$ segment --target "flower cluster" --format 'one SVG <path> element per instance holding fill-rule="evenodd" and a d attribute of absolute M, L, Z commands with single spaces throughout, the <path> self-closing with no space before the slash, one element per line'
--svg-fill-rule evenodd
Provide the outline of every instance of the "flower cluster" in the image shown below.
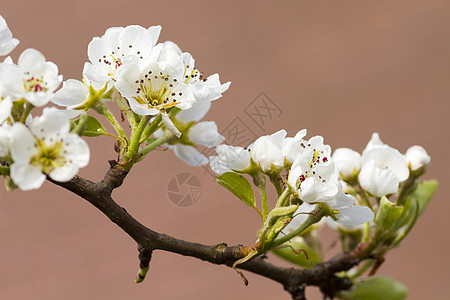
<path fill-rule="evenodd" d="M 341 166 L 340 173 L 342 179 L 352 185 L 357 181 L 363 189 L 372 195 L 378 197 L 388 196 L 397 193 L 401 183 L 406 181 L 410 177 L 411 173 L 423 173 L 430 163 L 430 158 L 425 149 L 420 146 L 413 146 L 407 150 L 406 154 L 402 155 L 399 151 L 383 143 L 377 133 L 374 133 L 371 139 L 361 155 L 357 152 L 348 148 L 337 148 L 333 155 L 334 160 Z"/>
<path fill-rule="evenodd" d="M 313 204 L 323 203 L 333 210 L 333 216 L 340 223 L 351 226 L 362 224 L 373 219 L 373 213 L 368 207 L 354 206 L 356 200 L 353 196 L 344 193 L 339 178 L 339 169 L 332 159 L 330 146 L 324 145 L 322 136 L 315 136 L 305 141 L 306 130 L 301 130 L 293 137 L 286 137 L 286 130 L 281 130 L 271 135 L 260 137 L 246 149 L 225 145 L 219 145 L 215 151 L 220 155 L 210 157 L 211 167 L 218 175 L 231 171 L 252 174 L 259 172 L 269 175 L 270 177 L 277 176 L 284 170 L 288 173 L 286 182 L 290 187 L 293 196 L 307 204 Z M 301 212 L 305 207 L 299 206 L 297 214 Z"/>
<path fill-rule="evenodd" d="M 82 81 L 71 79 L 64 82 L 55 64 L 46 60 L 40 52 L 34 49 L 26 49 L 20 56 L 16 65 L 9 56 L 0 65 L 0 150 L 2 165 L 2 175 L 8 178 L 8 188 L 18 187 L 24 190 L 39 188 L 47 177 L 57 181 L 67 181 L 73 178 L 80 168 L 86 166 L 89 160 L 89 149 L 80 136 L 90 136 L 107 135 L 116 138 L 119 162 L 129 168 L 156 147 L 165 144 L 172 148 L 176 155 L 192 166 L 207 164 L 208 159 L 195 149 L 199 145 L 212 148 L 225 140 L 218 132 L 216 124 L 211 121 L 200 121 L 211 107 L 211 102 L 220 98 L 229 87 L 230 83 L 221 84 L 217 73 L 205 78 L 195 66 L 195 62 L 190 53 L 184 52 L 173 42 L 157 43 L 162 26 L 153 26 L 147 29 L 136 25 L 109 28 L 102 37 L 96 37 L 88 44 L 88 55 L 90 62 L 85 63 Z M 9 30 L 4 19 L 0 17 L 0 55 L 7 55 L 18 43 Z M 131 130 L 130 136 L 111 111 L 105 101 L 109 99 L 120 107 L 122 123 L 125 115 Z M 116 130 L 116 134 L 107 132 L 98 120 L 83 113 L 91 109 L 104 116 Z M 43 107 L 51 102 L 66 109 L 44 108 L 43 115 L 32 118 L 31 111 L 36 107 Z"/>

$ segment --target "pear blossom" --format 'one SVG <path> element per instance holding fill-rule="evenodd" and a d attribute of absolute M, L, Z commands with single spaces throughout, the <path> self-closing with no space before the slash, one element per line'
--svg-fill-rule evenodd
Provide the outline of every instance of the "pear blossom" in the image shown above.
<path fill-rule="evenodd" d="M 184 70 L 183 63 L 181 59 L 176 52 L 166 48 L 165 54 L 159 57 L 158 61 L 150 64 L 142 69 L 136 64 L 132 64 L 122 67 L 119 72 L 117 81 L 115 86 L 122 96 L 128 100 L 131 108 L 136 114 L 143 115 L 154 115 L 161 114 L 165 126 L 178 137 L 182 135 L 170 119 L 167 110 L 174 107 L 184 110 L 191 108 L 196 101 L 192 92 L 182 78 Z"/>
<path fill-rule="evenodd" d="M 195 97 L 196 101 L 203 102 L 210 102 L 219 99 L 222 95 L 230 87 L 231 81 L 224 84 L 220 83 L 219 75 L 217 73 L 209 76 L 208 78 L 204 78 L 202 73 L 195 68 L 195 61 L 191 54 L 187 52 L 182 52 L 180 48 L 174 43 L 170 41 L 168 41 L 163 44 L 161 51 L 163 54 L 166 49 L 170 49 L 174 51 L 182 58 L 184 65 L 184 70 L 182 78 L 192 91 Z"/>
<path fill-rule="evenodd" d="M 116 79 L 117 74 L 117 70 L 129 63 L 136 64 L 139 66 L 153 60 L 152 55 L 158 55 L 159 51 L 153 51 L 160 34 L 161 26 L 152 26 L 147 29 L 137 25 L 131 25 L 126 27 L 113 27 L 108 29 L 102 37 L 94 37 L 88 47 L 88 55 L 90 62 L 85 64 L 83 74 L 91 83 L 96 90 L 101 90 L 107 83 L 110 88 Z"/>
<path fill-rule="evenodd" d="M 332 157 L 340 169 L 340 173 L 343 178 L 350 178 L 356 175 L 360 171 L 361 165 L 361 155 L 357 152 L 351 149 L 347 148 L 337 148 L 334 152 Z"/>
<path fill-rule="evenodd" d="M 62 75 L 58 75 L 58 68 L 54 63 L 46 61 L 44 56 L 38 51 L 34 49 L 26 49 L 20 56 L 17 65 L 12 63 L 3 63 L 0 68 L 0 76 L 3 87 L 3 95 L 11 97 L 13 101 L 21 99 L 25 99 L 33 105 L 38 107 L 46 105 L 53 96 L 55 91 L 62 82 Z"/>
<path fill-rule="evenodd" d="M 64 182 L 72 179 L 81 167 L 85 167 L 89 161 L 89 148 L 86 142 L 82 138 L 75 134 L 69 132 L 70 128 L 70 124 L 65 113 L 55 108 L 45 108 L 42 115 L 34 118 L 29 129 L 23 123 L 15 123 L 12 128 L 11 133 L 12 138 L 11 145 L 11 155 L 14 161 L 11 166 L 10 173 L 12 180 L 23 190 L 37 189 L 42 185 L 47 176 L 56 181 Z"/>
<path fill-rule="evenodd" d="M 402 154 L 397 150 L 381 142 L 378 134 L 374 133 L 371 140 L 364 151 L 361 160 L 361 170 L 358 176 L 360 184 L 363 188 L 373 195 L 380 197 L 397 192 L 399 187 L 399 183 L 405 181 L 409 176 L 409 170 L 406 162 Z"/>
<path fill-rule="evenodd" d="M 7 55 L 19 44 L 18 40 L 12 37 L 12 34 L 8 27 L 6 22 L 4 18 L 0 15 L 0 55 L 2 56 Z"/>
<path fill-rule="evenodd" d="M 233 171 L 240 172 L 250 168 L 251 164 L 251 156 L 249 150 L 245 148 L 226 145 L 218 145 L 215 149 L 219 156 L 213 156 L 209 157 L 211 169 L 216 173 L 220 175 L 224 173 Z"/>
<path fill-rule="evenodd" d="M 430 157 L 424 148 L 418 145 L 417 145 L 410 147 L 406 152 L 405 157 L 410 170 L 415 171 L 421 168 L 426 168 L 430 163 L 431 159 Z"/>
<path fill-rule="evenodd" d="M 288 182 L 293 189 L 295 195 L 305 202 L 310 203 L 325 202 L 334 198 L 338 192 L 339 176 L 338 169 L 331 158 L 331 148 L 327 145 L 323 145 L 323 138 L 319 136 L 315 136 L 308 140 L 300 143 L 302 149 L 299 155 L 292 165 L 288 177 Z"/>
<path fill-rule="evenodd" d="M 281 130 L 271 135 L 265 136 L 260 137 L 256 140 L 251 148 L 251 156 L 254 162 L 261 168 L 262 172 L 267 173 L 278 173 L 284 169 L 285 162 L 285 158 L 281 149 L 282 145 L 287 133 L 285 130 Z"/>

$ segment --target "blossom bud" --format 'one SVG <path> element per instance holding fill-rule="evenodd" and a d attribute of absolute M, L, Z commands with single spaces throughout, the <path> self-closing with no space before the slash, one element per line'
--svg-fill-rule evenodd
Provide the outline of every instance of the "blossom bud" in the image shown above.
<path fill-rule="evenodd" d="M 333 155 L 333 159 L 340 169 L 340 174 L 343 179 L 350 179 L 356 176 L 359 172 L 361 168 L 361 155 L 357 152 L 351 149 L 347 148 L 339 148 L 335 150 Z"/>
<path fill-rule="evenodd" d="M 408 166 L 410 170 L 415 171 L 422 168 L 426 169 L 430 163 L 430 157 L 424 148 L 420 146 L 416 145 L 409 148 L 406 153 L 405 156 Z"/>

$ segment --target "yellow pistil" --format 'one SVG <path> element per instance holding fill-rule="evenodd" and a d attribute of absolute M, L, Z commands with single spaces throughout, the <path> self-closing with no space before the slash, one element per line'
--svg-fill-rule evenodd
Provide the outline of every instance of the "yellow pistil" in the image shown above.
<path fill-rule="evenodd" d="M 62 153 L 63 145 L 64 145 L 62 141 L 56 142 L 50 145 L 45 144 L 42 140 L 36 139 L 37 146 L 38 152 L 35 156 L 31 157 L 30 161 L 31 165 L 40 166 L 43 173 L 48 174 L 56 168 L 62 167 L 66 162 L 65 158 L 61 155 Z"/>

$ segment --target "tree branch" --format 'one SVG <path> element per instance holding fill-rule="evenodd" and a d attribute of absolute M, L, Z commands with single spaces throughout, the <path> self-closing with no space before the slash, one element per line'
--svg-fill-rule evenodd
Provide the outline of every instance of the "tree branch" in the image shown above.
<path fill-rule="evenodd" d="M 216 245 L 205 245 L 177 239 L 168 235 L 156 232 L 148 228 L 136 220 L 123 208 L 116 203 L 111 197 L 112 191 L 123 183 L 127 173 L 121 166 L 114 161 L 110 161 L 110 168 L 105 175 L 103 180 L 94 183 L 86 179 L 76 176 L 69 182 L 57 182 L 48 178 L 48 180 L 80 196 L 92 204 L 136 241 L 138 245 L 140 265 L 141 269 L 148 268 L 153 250 L 161 250 L 197 258 L 214 264 L 231 266 L 237 260 L 245 256 L 252 248 L 240 245 L 228 246 L 224 243 Z M 349 279 L 335 276 L 336 272 L 347 270 L 356 265 L 362 260 L 368 258 L 368 251 L 362 247 L 352 252 L 339 254 L 326 262 L 320 263 L 309 269 L 287 268 L 274 265 L 266 261 L 264 257 L 258 257 L 237 266 L 241 269 L 255 273 L 273 280 L 282 284 L 285 290 L 290 293 L 293 299 L 305 299 L 304 288 L 309 285 L 318 286 L 326 296 L 332 297 L 339 291 L 349 289 L 352 284 Z"/>

